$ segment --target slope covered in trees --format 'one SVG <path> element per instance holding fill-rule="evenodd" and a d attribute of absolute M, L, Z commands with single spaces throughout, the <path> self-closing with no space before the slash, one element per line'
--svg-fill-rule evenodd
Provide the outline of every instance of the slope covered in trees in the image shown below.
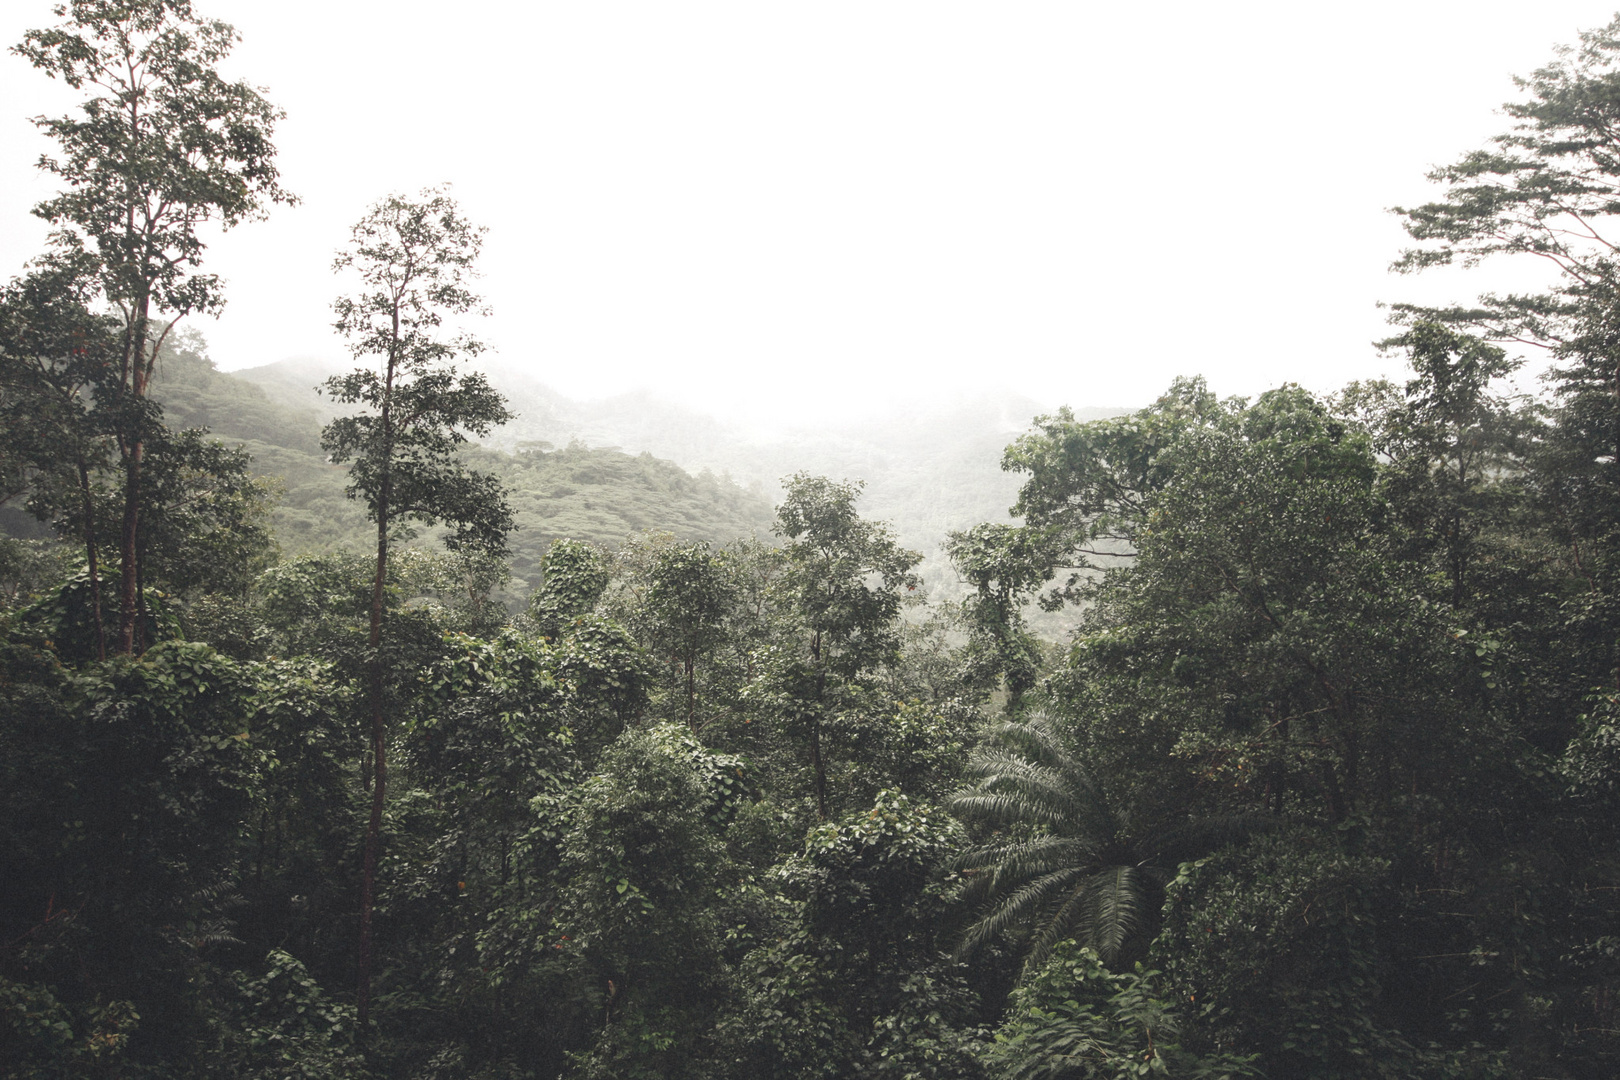
<path fill-rule="evenodd" d="M 828 423 L 814 428 L 778 429 L 764 420 L 724 422 L 642 392 L 587 403 L 564 398 L 516 364 L 496 360 L 487 365 L 492 382 L 505 393 L 516 416 L 489 441 L 492 447 L 516 452 L 539 446 L 609 448 L 666 459 L 697 475 L 715 474 L 771 499 L 780 494 L 783 479 L 800 470 L 862 482 L 862 512 L 891 524 L 902 541 L 923 555 L 919 571 L 931 595 L 943 600 L 961 600 L 965 594 L 942 543 L 948 532 L 988 520 L 1004 520 L 1018 489 L 1017 479 L 1000 468 L 1000 449 L 1042 410 L 1036 402 L 1013 394 L 978 394 L 955 402 L 902 407 L 864 419 Z M 262 388 L 272 402 L 330 417 L 332 408 L 314 389 L 333 369 L 315 360 L 297 360 L 231 373 Z M 1032 612 L 1032 618 L 1051 638 L 1070 629 L 1073 620 Z M 1122 409 L 1082 408 L 1077 415 L 1090 419 L 1121 414 Z M 592 530 L 589 537 L 612 542 L 613 534 Z"/>
<path fill-rule="evenodd" d="M 512 593 L 518 603 L 538 577 L 538 562 L 552 540 L 568 537 L 614 547 L 633 535 L 667 529 L 681 537 L 719 542 L 769 532 L 770 501 L 711 474 L 691 475 L 671 462 L 643 453 L 632 456 L 616 449 L 571 445 L 558 448 L 525 447 L 510 453 L 474 447 L 465 452 L 478 469 L 498 475 L 510 494 L 516 525 L 511 537 Z M 331 372 L 302 367 L 288 382 L 303 390 L 269 394 L 259 384 L 215 369 L 199 336 L 182 334 L 159 363 L 152 392 L 175 427 L 207 427 L 213 436 L 229 444 L 241 444 L 253 458 L 253 470 L 276 479 L 282 489 L 271 511 L 278 542 L 286 555 L 365 547 L 367 527 L 362 510 L 344 497 L 346 471 L 327 462 L 319 444 L 321 422 L 337 413 L 332 404 L 314 393 L 317 382 Z"/>

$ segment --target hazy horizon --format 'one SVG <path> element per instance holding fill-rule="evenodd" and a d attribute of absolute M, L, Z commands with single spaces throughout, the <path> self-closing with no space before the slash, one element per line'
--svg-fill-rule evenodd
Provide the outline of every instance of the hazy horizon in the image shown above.
<path fill-rule="evenodd" d="M 1520 267 L 1399 279 L 1385 272 L 1404 239 L 1387 206 L 1431 199 L 1426 169 L 1458 157 L 1509 125 L 1495 109 L 1516 94 L 1511 81 L 1613 14 L 1597 2 L 1369 4 L 1350 11 L 1267 2 L 1100 10 L 1056 2 L 1004 7 L 832 3 L 801 9 L 739 3 L 459 6 L 453 19 L 439 5 L 198 0 L 198 12 L 234 23 L 244 38 L 227 67 L 288 111 L 276 137 L 284 183 L 304 201 L 214 240 L 205 267 L 228 279 L 224 318 L 196 321 L 222 370 L 259 366 L 294 356 L 345 357 L 330 328 L 331 259 L 351 223 L 378 197 L 448 180 L 471 218 L 490 227 L 482 284 L 496 314 L 479 329 L 501 358 L 576 399 L 648 390 L 719 415 L 764 413 L 815 424 L 998 385 L 1052 405 L 1137 407 L 1179 375 L 1206 374 L 1217 393 L 1251 395 L 1290 380 L 1318 391 L 1401 370 L 1369 345 L 1386 331 L 1378 301 L 1446 302 L 1546 279 Z M 8 54 L 0 62 L 1 263 L 13 274 L 40 249 L 46 227 L 26 211 L 55 188 L 32 164 L 48 147 L 26 118 L 65 111 L 81 98 Z M 54 23 L 48 0 L 25 0 L 0 12 L 0 40 Z"/>

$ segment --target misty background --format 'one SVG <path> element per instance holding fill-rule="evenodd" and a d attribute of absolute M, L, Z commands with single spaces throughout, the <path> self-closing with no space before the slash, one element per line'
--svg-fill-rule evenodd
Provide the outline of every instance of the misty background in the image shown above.
<path fill-rule="evenodd" d="M 1206 373 L 1219 393 L 1253 394 L 1293 378 L 1318 391 L 1400 368 L 1368 344 L 1385 333 L 1379 300 L 1453 300 L 1539 276 L 1540 268 L 1398 280 L 1385 272 L 1403 237 L 1387 207 L 1430 197 L 1424 173 L 1508 126 L 1489 110 L 1515 93 L 1511 77 L 1546 63 L 1550 48 L 1610 19 L 1613 8 L 1592 2 L 1295 4 L 607 3 L 529 5 L 213 0 L 199 7 L 243 34 L 227 71 L 262 87 L 287 114 L 276 135 L 285 184 L 304 201 L 213 240 L 205 265 L 228 280 L 229 307 L 220 321 L 196 320 L 222 370 L 345 359 L 330 329 L 331 255 L 365 207 L 383 195 L 448 180 L 471 218 L 490 227 L 482 282 L 494 314 L 479 327 L 504 368 L 578 401 L 643 391 L 676 407 L 761 430 L 948 410 L 966 394 L 1051 406 L 1138 407 L 1178 374 Z M 53 188 L 32 164 L 47 147 L 26 117 L 67 110 L 78 97 L 8 54 L 0 62 L 0 260 L 17 267 L 39 250 L 46 227 L 25 212 Z M 43 3 L 0 9 L 0 40 L 52 21 Z"/>

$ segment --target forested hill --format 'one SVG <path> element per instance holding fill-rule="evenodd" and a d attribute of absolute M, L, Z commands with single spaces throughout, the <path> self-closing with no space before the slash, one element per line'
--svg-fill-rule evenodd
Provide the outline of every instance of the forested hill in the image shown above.
<path fill-rule="evenodd" d="M 576 443 L 557 449 L 507 440 L 505 449 L 477 448 L 470 451 L 479 469 L 496 474 L 507 488 L 518 527 L 512 536 L 512 595 L 523 597 L 538 580 L 538 560 L 553 539 L 564 537 L 617 546 L 632 534 L 664 529 L 684 538 L 720 542 L 770 531 L 772 506 L 762 489 L 748 490 L 706 471 L 693 475 L 669 460 Z M 206 355 L 200 337 L 183 334 L 159 367 L 155 397 L 164 405 L 166 421 L 176 428 L 205 426 L 223 441 L 243 444 L 253 457 L 255 471 L 280 478 L 286 491 L 273 516 L 277 539 L 286 554 L 345 547 L 363 550 L 374 540 L 362 507 L 344 496 L 347 468 L 328 464 L 319 444 L 320 428 L 337 410 L 312 389 L 327 372 L 298 362 L 256 371 L 254 379 L 217 371 Z"/>
<path fill-rule="evenodd" d="M 490 375 L 517 416 L 490 438 L 492 446 L 513 451 L 540 446 L 590 446 L 667 459 L 689 471 L 715 473 L 775 500 L 783 478 L 800 471 L 864 483 L 860 509 L 866 517 L 890 524 L 902 544 L 923 554 L 920 572 L 934 597 L 958 599 L 962 588 L 941 548 L 947 532 L 987 521 L 1006 521 L 1022 478 L 999 468 L 1003 449 L 1049 407 L 1011 392 L 986 392 L 952 402 L 813 428 L 773 428 L 767 424 L 728 423 L 641 391 L 593 401 L 574 401 L 556 392 L 527 369 L 511 364 L 491 366 Z M 270 400 L 285 408 L 331 417 L 336 410 L 312 388 L 337 368 L 317 360 L 296 359 L 232 373 L 234 378 L 262 388 Z M 1090 408 L 1075 411 L 1080 421 L 1124 414 L 1124 409 Z M 576 535 L 599 538 L 596 528 Z"/>

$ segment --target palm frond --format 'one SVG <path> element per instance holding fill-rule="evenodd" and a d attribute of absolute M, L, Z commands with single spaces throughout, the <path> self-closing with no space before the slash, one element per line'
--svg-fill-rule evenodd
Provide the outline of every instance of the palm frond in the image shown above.
<path fill-rule="evenodd" d="M 1038 928 L 1029 945 L 1019 979 L 1026 978 L 1041 967 L 1057 944 L 1072 935 L 1074 928 L 1088 906 L 1086 882 L 1082 880 L 1077 887 L 1070 890 L 1063 902 Z"/>
<path fill-rule="evenodd" d="M 988 845 L 962 852 L 951 861 L 951 868 L 968 872 L 969 882 L 985 881 L 986 887 L 994 889 L 1005 882 L 1016 882 L 1067 867 L 1084 866 L 1090 862 L 1096 848 L 1082 840 L 1059 836 L 1045 836 L 1027 840 Z"/>
<path fill-rule="evenodd" d="M 1068 754 L 1047 717 L 1039 716 L 1028 722 L 1006 722 L 993 733 L 994 743 L 975 752 L 970 758 L 967 772 L 978 780 L 976 786 L 958 793 L 950 803 L 959 813 L 995 822 L 1037 821 L 1068 833 L 1089 832 L 1113 836 L 1120 827 L 1103 794 L 1088 772 Z"/>
<path fill-rule="evenodd" d="M 1113 866 L 1090 878 L 1085 885 L 1086 903 L 1085 919 L 1091 944 L 1105 964 L 1113 961 L 1129 938 L 1146 923 L 1148 880 L 1136 866 Z"/>
<path fill-rule="evenodd" d="M 1073 890 L 1069 887 L 1085 874 L 1084 868 L 1068 867 L 1041 876 L 1020 886 L 991 906 L 965 930 L 956 951 L 958 956 L 967 956 L 1010 926 L 1033 920 L 1042 908 L 1057 903 L 1065 905 Z"/>
<path fill-rule="evenodd" d="M 994 824 L 1024 822 L 1044 824 L 1060 832 L 1073 832 L 1085 818 L 1084 808 L 1055 786 L 1048 788 L 1025 786 L 1009 789 L 1001 776 L 950 797 L 949 807 L 958 814 Z"/>

